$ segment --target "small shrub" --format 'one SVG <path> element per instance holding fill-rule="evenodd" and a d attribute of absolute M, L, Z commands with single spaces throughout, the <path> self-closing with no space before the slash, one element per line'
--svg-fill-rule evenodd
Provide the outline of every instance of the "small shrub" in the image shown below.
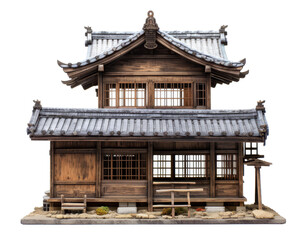
<path fill-rule="evenodd" d="M 108 213 L 110 209 L 109 208 L 108 206 L 102 206 L 100 207 Z"/>
<path fill-rule="evenodd" d="M 187 208 L 180 207 L 176 207 L 175 209 L 175 213 L 176 215 L 180 215 L 186 213 L 187 213 L 188 209 L 187 211 Z"/>
<path fill-rule="evenodd" d="M 171 215 L 172 209 L 170 208 L 163 208 L 162 213 L 162 215 Z"/>
<path fill-rule="evenodd" d="M 187 208 L 180 207 L 176 207 L 175 210 L 175 215 L 180 215 L 186 213 L 187 213 L 188 209 L 187 211 Z M 172 211 L 172 208 L 163 208 L 162 213 L 162 215 L 171 215 Z"/>
<path fill-rule="evenodd" d="M 105 210 L 101 207 L 100 207 L 96 209 L 96 214 L 99 215 L 104 215 L 108 213 L 109 212 Z"/>

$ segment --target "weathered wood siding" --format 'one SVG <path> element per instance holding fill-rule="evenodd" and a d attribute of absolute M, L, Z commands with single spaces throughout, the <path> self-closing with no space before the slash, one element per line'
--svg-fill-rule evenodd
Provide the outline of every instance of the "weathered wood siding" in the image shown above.
<path fill-rule="evenodd" d="M 202 183 L 198 182 L 195 184 L 190 185 L 186 184 L 182 184 L 176 185 L 174 186 L 173 184 L 157 185 L 153 185 L 154 194 L 154 198 L 170 198 L 170 193 L 157 193 L 156 190 L 161 189 L 174 189 L 172 188 L 179 189 L 199 188 L 203 188 L 203 192 L 191 192 L 190 194 L 191 198 L 209 197 L 209 184 L 207 183 Z M 175 193 L 175 197 L 178 198 L 186 198 L 186 193 L 182 193 L 178 192 L 179 193 Z"/>
<path fill-rule="evenodd" d="M 102 192 L 101 192 L 103 197 L 121 197 L 119 198 L 126 197 L 133 197 L 131 198 L 138 197 L 147 197 L 147 181 L 145 180 L 103 180 L 102 183 Z"/>

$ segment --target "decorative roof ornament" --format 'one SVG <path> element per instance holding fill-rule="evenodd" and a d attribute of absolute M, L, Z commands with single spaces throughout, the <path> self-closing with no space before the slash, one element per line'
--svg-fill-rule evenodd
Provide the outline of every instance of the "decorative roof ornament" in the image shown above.
<path fill-rule="evenodd" d="M 41 102 L 40 100 L 34 100 L 32 101 L 36 104 L 33 106 L 33 109 L 37 109 L 41 110 L 42 109 Z"/>
<path fill-rule="evenodd" d="M 148 11 L 148 16 L 145 23 L 143 27 L 143 29 L 145 32 L 145 38 L 146 42 L 144 46 L 145 48 L 150 49 L 154 49 L 157 47 L 156 40 L 156 35 L 159 28 L 154 17 L 153 18 L 154 14 L 152 10 Z"/>
<path fill-rule="evenodd" d="M 85 46 L 87 46 L 91 44 L 92 44 L 92 35 L 91 37 L 92 33 L 92 28 L 88 26 L 83 28 L 87 29 L 86 30 L 85 35 L 87 38 L 87 40 L 85 42 Z"/>
<path fill-rule="evenodd" d="M 264 112 L 265 112 L 265 106 L 263 105 L 265 102 L 265 100 L 261 101 L 263 100 L 259 100 L 257 103 L 256 110 L 260 110 Z"/>
<path fill-rule="evenodd" d="M 225 29 L 229 26 L 227 25 L 222 25 L 219 30 L 221 41 L 222 44 L 227 45 L 227 37 L 226 39 L 227 31 Z"/>

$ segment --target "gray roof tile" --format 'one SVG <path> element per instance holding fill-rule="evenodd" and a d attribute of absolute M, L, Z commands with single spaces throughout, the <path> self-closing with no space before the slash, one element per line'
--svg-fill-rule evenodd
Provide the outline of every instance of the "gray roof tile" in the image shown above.
<path fill-rule="evenodd" d="M 268 126 L 266 122 L 264 111 L 254 109 L 246 110 L 225 110 L 171 109 L 73 109 L 51 108 L 43 108 L 41 109 L 34 109 L 32 115 L 36 120 L 33 124 L 32 120 L 28 126 L 27 130 L 31 137 L 45 137 L 58 136 L 62 138 L 69 137 L 92 136 L 90 137 L 110 136 L 157 137 L 165 136 L 172 137 L 220 137 L 260 137 L 268 135 Z"/>

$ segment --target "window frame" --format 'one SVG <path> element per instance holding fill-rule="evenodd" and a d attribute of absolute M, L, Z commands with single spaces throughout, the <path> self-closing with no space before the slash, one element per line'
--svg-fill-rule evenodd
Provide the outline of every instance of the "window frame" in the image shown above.
<path fill-rule="evenodd" d="M 239 178 L 239 161 L 238 154 L 236 153 L 218 153 L 216 154 L 215 155 L 215 179 L 218 180 L 238 180 Z M 219 157 L 224 156 L 225 156 L 225 159 L 218 159 L 218 155 Z M 220 171 L 223 170 L 223 172 L 219 173 L 219 175 L 224 175 L 222 176 L 218 176 L 218 170 Z M 218 166 L 222 164 L 220 163 L 225 163 L 221 166 Z M 232 157 L 231 158 L 231 159 L 228 158 Z"/>
<path fill-rule="evenodd" d="M 210 178 L 210 154 L 206 152 L 191 152 L 193 153 L 187 152 L 180 152 L 176 153 L 166 152 L 154 152 L 153 157 L 153 178 L 154 180 L 163 181 L 167 181 L 171 180 L 172 181 L 177 180 L 175 181 L 192 180 L 209 180 Z M 205 157 L 205 177 L 189 177 L 185 175 L 180 177 L 176 175 L 176 167 L 175 169 L 176 164 L 175 157 L 178 156 L 183 156 L 181 155 L 187 156 L 204 155 Z M 168 177 L 164 177 L 158 176 L 160 177 L 155 177 L 154 169 L 154 156 L 156 155 L 163 156 L 170 155 L 171 157 L 171 175 Z M 188 168 L 186 164 L 184 167 L 185 174 Z M 198 168 L 193 168 L 193 171 L 197 169 L 200 169 Z M 185 161 L 186 163 L 186 158 Z"/>

